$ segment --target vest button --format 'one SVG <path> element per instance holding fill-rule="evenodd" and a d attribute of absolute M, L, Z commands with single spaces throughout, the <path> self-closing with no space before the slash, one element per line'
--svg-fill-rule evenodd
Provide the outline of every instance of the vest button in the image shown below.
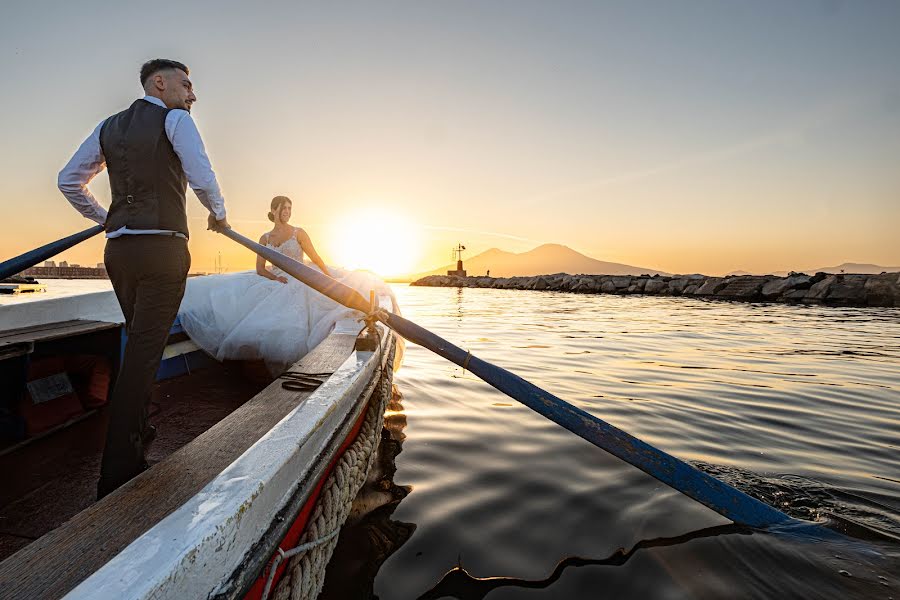
<path fill-rule="evenodd" d="M 134 198 L 133 195 L 126 195 L 126 201 L 128 204 L 132 204 L 134 202 Z"/>

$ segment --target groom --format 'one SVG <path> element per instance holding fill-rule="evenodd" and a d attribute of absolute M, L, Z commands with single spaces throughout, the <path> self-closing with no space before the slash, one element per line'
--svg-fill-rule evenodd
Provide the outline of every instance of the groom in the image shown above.
<path fill-rule="evenodd" d="M 98 485 L 98 500 L 147 468 L 143 450 L 155 434 L 155 429 L 147 426 L 146 409 L 167 338 L 183 297 L 190 260 L 187 244 L 186 188 L 188 183 L 209 212 L 209 229 L 228 228 L 223 197 L 189 109 L 196 100 L 187 66 L 174 60 L 156 59 L 143 64 L 139 76 L 145 95 L 124 111 L 110 117 L 99 124 L 59 174 L 58 188 L 74 207 L 87 218 L 105 226 L 106 234 L 105 264 L 125 319 L 128 337 L 120 370 L 110 402 L 110 416 Z M 86 185 L 104 168 L 108 169 L 112 201 L 108 212 L 100 206 Z"/>

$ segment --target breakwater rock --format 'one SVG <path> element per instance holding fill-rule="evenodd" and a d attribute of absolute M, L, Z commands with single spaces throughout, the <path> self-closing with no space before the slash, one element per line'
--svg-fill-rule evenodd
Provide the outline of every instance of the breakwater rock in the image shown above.
<path fill-rule="evenodd" d="M 429 276 L 413 282 L 414 286 L 455 287 L 559 291 L 579 293 L 640 294 L 678 296 L 760 302 L 777 302 L 850 306 L 874 306 L 887 307 L 900 306 L 900 273 L 883 273 L 879 275 L 857 274 L 832 274 L 819 272 L 815 274 L 791 273 L 784 278 L 774 275 L 713 277 L 696 274 L 668 276 L 588 275 L 560 274 L 501 278 L 485 277 Z"/>

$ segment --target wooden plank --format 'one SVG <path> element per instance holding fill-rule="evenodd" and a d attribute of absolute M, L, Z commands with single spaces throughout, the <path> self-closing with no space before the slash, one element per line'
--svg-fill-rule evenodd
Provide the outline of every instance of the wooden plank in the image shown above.
<path fill-rule="evenodd" d="M 62 526 L 35 541 L 0 564 L 0 586 L 5 598 L 54 598 L 61 597 L 102 566 L 134 540 L 193 496 L 300 403 L 312 393 L 283 390 L 280 379 L 276 381 L 222 421 L 164 460 L 105 498 L 78 514 Z M 354 349 L 355 335 L 333 333 L 290 370 L 303 373 L 334 372 Z"/>
<path fill-rule="evenodd" d="M 44 324 L 18 329 L 8 330 L 0 333 L 0 344 L 12 344 L 16 343 L 46 341 L 54 339 L 109 329 L 120 326 L 120 324 L 104 321 L 75 319 L 61 322 Z"/>
<path fill-rule="evenodd" d="M 0 471 L 8 476 L 4 486 L 0 486 L 0 532 L 37 539 L 60 526 L 96 502 L 97 483 L 109 412 L 101 409 L 93 418 L 85 419 L 65 429 L 27 445 L 12 454 L 0 455 Z M 217 363 L 194 374 L 156 384 L 151 395 L 151 421 L 159 429 L 156 439 L 147 451 L 148 460 L 155 465 L 187 444 L 233 412 L 265 388 L 272 381 L 268 374 L 265 382 L 251 380 L 241 375 L 242 365 L 221 365 Z M 20 549 L 0 547 L 0 563 Z"/>
<path fill-rule="evenodd" d="M 104 321 L 84 320 L 73 320 L 39 325 L 18 329 L 10 330 L 0 333 L 0 347 L 10 345 L 28 342 L 42 342 L 94 332 L 119 327 L 119 324 Z"/>
<path fill-rule="evenodd" d="M 72 319 L 70 320 L 38 324 L 20 328 L 10 329 L 0 332 L 0 335 L 16 334 L 34 332 L 38 332 L 46 330 L 51 330 L 59 326 L 66 326 L 79 323 L 83 320 L 77 319 Z"/>
<path fill-rule="evenodd" d="M 33 353 L 34 345 L 31 341 L 26 343 L 4 345 L 0 344 L 0 361 L 1 361 Z"/>
<path fill-rule="evenodd" d="M 98 409 L 89 409 L 83 413 L 49 429 L 26 439 L 10 447 L 0 450 L 0 457 L 14 452 L 28 445 L 52 435 L 56 434 L 57 432 L 96 414 Z"/>

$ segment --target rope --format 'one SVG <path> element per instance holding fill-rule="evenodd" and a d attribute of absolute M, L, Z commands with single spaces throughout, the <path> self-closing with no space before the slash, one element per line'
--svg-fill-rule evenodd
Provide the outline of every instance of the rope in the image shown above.
<path fill-rule="evenodd" d="M 301 544 L 286 552 L 279 549 L 270 568 L 266 586 L 261 600 L 267 600 L 275 572 L 282 561 L 287 560 L 288 564 L 283 577 L 275 587 L 273 598 L 277 600 L 312 600 L 317 597 L 324 583 L 326 568 L 336 546 L 338 534 L 349 514 L 354 500 L 365 482 L 374 459 L 383 423 L 383 416 L 390 395 L 391 369 L 385 369 L 367 410 L 364 422 L 356 439 L 340 458 L 323 487 L 301 540 Z"/>
<path fill-rule="evenodd" d="M 467 350 L 467 354 L 463 362 L 462 366 L 463 374 L 464 374 L 468 367 L 469 361 L 470 360 L 472 355 L 470 350 Z"/>
<path fill-rule="evenodd" d="M 366 324 L 357 332 L 357 339 L 363 332 L 368 329 L 374 333 L 376 338 L 376 346 L 378 350 L 378 364 L 381 364 L 385 350 L 382 346 L 382 336 L 381 332 L 376 325 L 377 321 L 385 322 L 383 315 L 387 315 L 386 311 L 380 308 L 375 308 L 366 315 L 358 319 L 357 322 L 365 322 Z"/>
<path fill-rule="evenodd" d="M 286 552 L 279 547 L 276 555 L 269 568 L 269 574 L 260 600 L 267 600 L 269 594 L 271 590 L 271 586 L 278 568 L 283 560 L 287 559 L 313 548 L 331 539 L 340 532 L 340 527 L 327 535 L 313 541 L 295 547 Z"/>
<path fill-rule="evenodd" d="M 367 324 L 362 328 L 361 328 L 357 335 L 358 335 L 368 328 L 377 330 L 375 323 L 380 321 L 386 324 L 389 313 L 385 310 L 381 308 L 375 308 L 363 316 L 357 319 L 357 322 L 364 322 Z"/>
<path fill-rule="evenodd" d="M 321 386 L 332 373 L 318 373 L 312 374 L 289 371 L 288 370 L 277 377 L 284 380 L 280 384 L 283 389 L 294 391 L 312 391 Z"/>

